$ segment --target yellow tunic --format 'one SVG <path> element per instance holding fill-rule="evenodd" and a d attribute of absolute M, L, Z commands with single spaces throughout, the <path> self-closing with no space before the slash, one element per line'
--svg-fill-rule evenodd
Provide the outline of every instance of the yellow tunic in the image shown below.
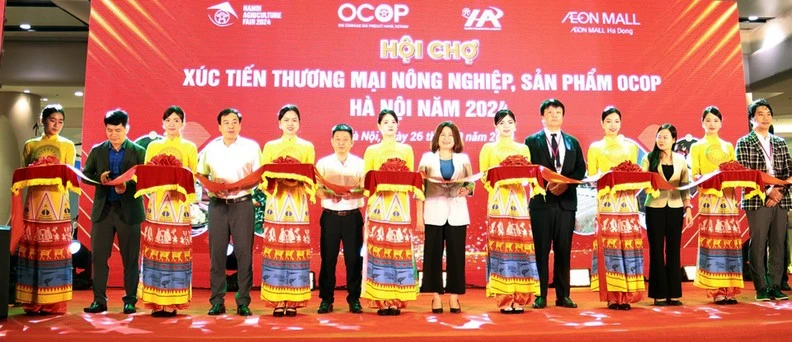
<path fill-rule="evenodd" d="M 192 272 L 190 203 L 180 200 L 176 191 L 152 192 L 148 197 L 146 220 L 141 227 L 141 237 L 142 275 L 138 290 L 138 296 L 144 303 L 146 308 L 154 311 L 186 309 L 191 301 L 191 278 Z M 159 154 L 171 155 L 180 161 L 183 166 L 194 172 L 197 166 L 197 148 L 195 144 L 179 137 L 152 141 L 147 147 L 145 159 L 146 164 Z"/>
<path fill-rule="evenodd" d="M 315 161 L 315 151 L 314 146 L 312 143 L 297 137 L 285 137 L 270 141 L 266 143 L 263 149 L 261 157 L 261 164 L 263 165 L 271 163 L 279 157 L 289 156 L 294 158 L 305 164 L 313 164 Z"/>
<path fill-rule="evenodd" d="M 294 181 L 282 181 L 278 186 L 275 194 L 266 200 L 263 233 L 261 298 L 269 307 L 305 307 L 311 296 L 309 284 L 310 263 L 309 202 L 304 186 L 294 186 Z M 287 156 L 297 159 L 300 163 L 311 164 L 315 163 L 315 152 L 313 144 L 297 137 L 284 137 L 266 143 L 261 154 L 261 165 L 270 164 L 278 158 Z"/>
<path fill-rule="evenodd" d="M 172 138 L 168 138 L 152 141 L 148 146 L 146 151 L 145 162 L 147 163 L 154 157 L 161 154 L 171 155 L 175 157 L 181 162 L 183 166 L 195 172 L 197 166 L 198 154 L 196 145 L 193 143 L 180 137 Z"/>
<path fill-rule="evenodd" d="M 710 297 L 722 296 L 733 297 L 739 292 L 738 288 L 743 288 L 741 249 L 742 239 L 738 225 L 728 223 L 735 222 L 739 214 L 738 205 L 739 201 L 732 191 L 730 196 L 709 195 L 699 191 L 698 202 L 699 214 L 694 225 L 699 227 L 699 248 L 697 262 L 697 273 L 693 284 L 700 288 L 706 289 Z M 689 157 L 692 175 L 697 177 L 717 170 L 722 163 L 736 160 L 735 151 L 732 144 L 721 139 L 717 136 L 706 135 L 704 139 L 700 140 L 691 146 Z"/>
<path fill-rule="evenodd" d="M 732 144 L 721 139 L 717 136 L 707 136 L 695 143 L 691 147 L 689 156 L 691 163 L 691 171 L 693 176 L 701 175 L 712 172 L 718 169 L 719 165 L 725 162 L 736 160 L 735 150 Z"/>
<path fill-rule="evenodd" d="M 488 199 L 488 208 L 487 215 L 494 217 L 500 217 L 507 216 L 511 217 L 524 218 L 528 218 L 527 199 L 525 189 L 520 185 L 499 187 L 496 191 L 489 192 Z M 529 161 L 531 160 L 530 151 L 527 146 L 508 139 L 499 139 L 498 141 L 487 143 L 482 147 L 479 158 L 480 167 L 480 171 L 484 172 L 493 167 L 499 166 L 501 162 L 511 155 L 522 155 Z M 510 202 L 516 200 L 518 205 L 511 205 Z M 512 193 L 517 198 L 511 198 Z"/>
<path fill-rule="evenodd" d="M 398 192 L 393 196 L 389 194 L 375 198 L 370 199 L 367 211 L 368 218 L 373 220 L 407 224 L 411 222 L 408 194 L 403 192 Z M 412 171 L 414 170 L 414 154 L 412 148 L 408 145 L 393 141 L 389 141 L 369 146 L 364 153 L 364 175 L 369 171 L 379 169 L 383 163 L 392 158 L 398 158 L 404 160 L 408 168 Z M 401 210 L 399 218 L 389 214 L 392 212 L 384 208 L 392 208 L 394 204 L 394 199 L 399 201 L 395 204 L 401 204 Z"/>
<path fill-rule="evenodd" d="M 625 161 L 630 161 L 637 164 L 638 154 L 638 146 L 633 142 L 620 135 L 616 137 L 604 137 L 602 140 L 592 143 L 587 154 L 587 159 L 588 175 L 594 175 L 600 173 L 604 173 L 608 171 L 613 167 Z"/>
<path fill-rule="evenodd" d="M 613 194 L 607 193 L 598 196 L 597 236 L 593 244 L 592 262 L 594 271 L 591 275 L 591 290 L 600 292 L 600 300 L 620 303 L 635 303 L 641 299 L 644 288 L 642 272 L 643 259 L 642 250 L 643 237 L 636 223 L 638 208 L 635 191 L 629 190 Z M 593 175 L 607 172 L 613 167 L 625 161 L 637 163 L 639 148 L 634 142 L 620 135 L 616 137 L 606 137 L 591 144 L 587 154 L 588 175 Z M 634 270 L 630 269 L 633 264 L 638 265 Z M 611 268 L 606 272 L 606 265 Z"/>
<path fill-rule="evenodd" d="M 525 188 L 520 184 L 509 184 L 489 191 L 487 206 L 488 256 L 487 264 L 490 271 L 487 281 L 486 293 L 488 297 L 494 297 L 499 308 L 510 307 L 513 303 L 524 305 L 530 303 L 532 296 L 540 293 L 539 275 L 536 265 L 533 239 L 528 208 L 528 195 Z M 483 146 L 479 157 L 480 171 L 484 172 L 493 167 L 499 166 L 501 162 L 510 156 L 522 154 L 529 162 L 531 158 L 529 149 L 526 145 L 518 143 L 510 139 L 500 139 L 495 142 L 488 143 Z"/>
<path fill-rule="evenodd" d="M 66 309 L 66 302 L 72 299 L 72 271 L 71 256 L 68 251 L 72 236 L 70 207 L 68 191 L 59 192 L 57 186 L 42 185 L 29 187 L 25 205 L 24 217 L 24 233 L 21 239 L 17 253 L 19 257 L 16 290 L 17 301 L 25 304 L 25 311 L 36 312 L 64 313 Z M 23 154 L 25 166 L 45 156 L 55 156 L 62 164 L 75 165 L 75 147 L 71 141 L 57 135 L 49 136 L 43 135 L 27 141 L 24 146 Z"/>
<path fill-rule="evenodd" d="M 390 307 L 405 308 L 407 301 L 415 300 L 419 291 L 416 274 L 410 226 L 411 220 L 408 192 L 397 192 L 381 191 L 372 195 L 368 200 L 366 220 L 367 224 L 364 241 L 366 241 L 361 297 L 370 300 L 370 306 L 380 309 Z M 389 141 L 369 146 L 364 153 L 364 172 L 379 169 L 388 159 L 397 158 L 405 161 L 408 168 L 414 171 L 414 156 L 412 148 L 408 145 Z"/>
<path fill-rule="evenodd" d="M 56 156 L 63 164 L 74 165 L 75 163 L 75 148 L 73 142 L 58 135 L 49 136 L 43 135 L 42 136 L 28 140 L 25 144 L 23 153 L 25 161 L 25 166 L 40 158 L 46 156 Z"/>

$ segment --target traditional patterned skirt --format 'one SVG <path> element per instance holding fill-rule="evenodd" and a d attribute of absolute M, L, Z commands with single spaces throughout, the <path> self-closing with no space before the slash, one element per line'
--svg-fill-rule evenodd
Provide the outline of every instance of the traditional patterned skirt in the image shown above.
<path fill-rule="evenodd" d="M 406 302 L 416 300 L 419 290 L 417 279 L 417 270 L 414 258 L 411 229 L 411 221 L 407 194 L 387 191 L 380 191 L 370 197 L 366 221 L 366 231 L 364 235 L 365 252 L 361 297 L 370 300 L 369 307 L 381 309 L 395 307 L 401 309 L 406 307 Z"/>
<path fill-rule="evenodd" d="M 277 193 L 266 200 L 263 234 L 261 299 L 270 307 L 305 307 L 311 296 L 310 291 L 310 260 L 311 256 L 308 205 L 308 198 L 303 186 L 290 186 L 283 184 L 279 184 Z"/>
<path fill-rule="evenodd" d="M 139 298 L 144 302 L 145 308 L 155 311 L 185 309 L 189 307 L 192 296 L 191 285 L 192 273 L 190 207 L 188 203 L 178 199 L 178 193 L 174 191 L 167 191 L 163 193 L 150 193 L 145 220 L 141 228 L 141 234 L 142 278 L 138 293 Z"/>
<path fill-rule="evenodd" d="M 643 251 L 643 235 L 639 220 L 637 203 L 634 191 L 618 191 L 615 195 L 605 194 L 599 199 L 597 221 L 597 235 L 593 245 L 591 289 L 599 292 L 600 300 L 605 302 L 612 301 L 619 303 L 635 303 L 641 300 L 645 291 Z"/>
<path fill-rule="evenodd" d="M 495 297 L 499 307 L 508 306 L 513 302 L 522 305 L 530 303 L 533 295 L 540 295 L 540 283 L 536 260 L 530 217 L 528 213 L 525 189 L 519 185 L 509 185 L 495 189 L 496 193 L 490 196 L 488 207 L 488 216 L 487 220 L 488 236 L 487 283 L 486 287 L 487 297 Z"/>
<path fill-rule="evenodd" d="M 699 214 L 696 224 L 699 228 L 699 246 L 696 277 L 694 282 L 695 286 L 708 290 L 708 296 L 724 295 L 730 297 L 740 293 L 738 289 L 744 286 L 742 268 L 743 264 L 741 247 L 742 243 L 739 225 L 739 202 L 734 195 L 724 196 L 708 195 L 700 192 L 699 199 Z"/>
<path fill-rule="evenodd" d="M 24 213 L 24 232 L 17 250 L 18 261 L 17 270 L 16 298 L 18 302 L 23 303 L 26 312 L 66 313 L 67 303 L 72 299 L 72 259 L 68 248 L 72 240 L 71 218 L 68 192 L 58 192 L 56 186 L 33 186 L 29 188 Z"/>

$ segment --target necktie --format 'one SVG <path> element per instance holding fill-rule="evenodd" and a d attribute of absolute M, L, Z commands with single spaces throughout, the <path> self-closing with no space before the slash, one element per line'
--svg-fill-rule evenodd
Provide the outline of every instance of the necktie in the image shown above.
<path fill-rule="evenodd" d="M 561 167 L 558 147 L 559 147 L 558 143 L 556 139 L 557 133 L 552 133 L 551 136 L 552 142 L 551 140 L 551 145 L 553 157 L 555 164 L 555 166 L 557 169 Z"/>

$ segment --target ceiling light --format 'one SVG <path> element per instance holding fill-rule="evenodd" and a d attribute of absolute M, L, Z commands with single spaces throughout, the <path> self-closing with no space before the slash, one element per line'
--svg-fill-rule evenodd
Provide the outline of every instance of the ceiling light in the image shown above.
<path fill-rule="evenodd" d="M 81 97 L 85 94 L 81 91 L 77 91 L 73 94 L 78 97 Z"/>
<path fill-rule="evenodd" d="M 27 23 L 23 23 L 19 25 L 20 28 L 24 30 L 27 30 L 31 29 L 31 25 Z"/>
<path fill-rule="evenodd" d="M 24 88 L 23 93 L 28 94 L 30 93 L 30 90 L 29 89 L 25 89 Z"/>
<path fill-rule="evenodd" d="M 43 102 L 47 102 L 48 100 L 48 98 L 44 97 L 46 98 L 41 98 L 42 103 Z"/>
<path fill-rule="evenodd" d="M 749 16 L 748 19 L 750 21 L 756 21 L 760 18 L 757 16 Z"/>

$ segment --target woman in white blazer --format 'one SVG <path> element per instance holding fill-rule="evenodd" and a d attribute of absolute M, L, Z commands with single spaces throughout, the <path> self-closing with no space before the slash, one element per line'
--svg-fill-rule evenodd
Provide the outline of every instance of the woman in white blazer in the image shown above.
<path fill-rule="evenodd" d="M 650 262 L 648 296 L 654 299 L 654 306 L 660 306 L 671 305 L 676 306 L 681 305 L 682 289 L 681 283 L 680 264 L 681 233 L 684 225 L 692 224 L 692 217 L 689 192 L 685 190 L 661 190 L 657 196 L 647 194 L 645 204 L 647 234 L 650 252 Z M 641 166 L 644 171 L 657 172 L 674 187 L 680 187 L 690 183 L 690 175 L 685 158 L 681 155 L 673 152 L 677 137 L 676 128 L 670 124 L 663 124 L 657 131 L 655 146 L 642 162 Z"/>
<path fill-rule="evenodd" d="M 441 294 L 446 292 L 450 293 L 449 305 L 451 313 L 460 313 L 461 309 L 458 296 L 465 293 L 465 256 L 466 230 L 469 223 L 469 216 L 466 197 L 472 195 L 475 184 L 471 182 L 438 184 L 427 180 L 425 184 L 425 200 L 422 211 L 418 214 L 417 223 L 420 227 L 425 225 L 423 280 L 420 292 L 433 293 L 432 313 L 443 313 Z M 453 122 L 447 121 L 438 125 L 431 143 L 431 152 L 424 153 L 418 167 L 430 178 L 448 181 L 462 179 L 472 175 L 471 163 L 467 154 L 462 153 L 463 145 L 458 128 Z M 442 274 L 443 270 L 442 263 L 444 244 L 446 249 L 447 285 L 443 287 Z"/>

